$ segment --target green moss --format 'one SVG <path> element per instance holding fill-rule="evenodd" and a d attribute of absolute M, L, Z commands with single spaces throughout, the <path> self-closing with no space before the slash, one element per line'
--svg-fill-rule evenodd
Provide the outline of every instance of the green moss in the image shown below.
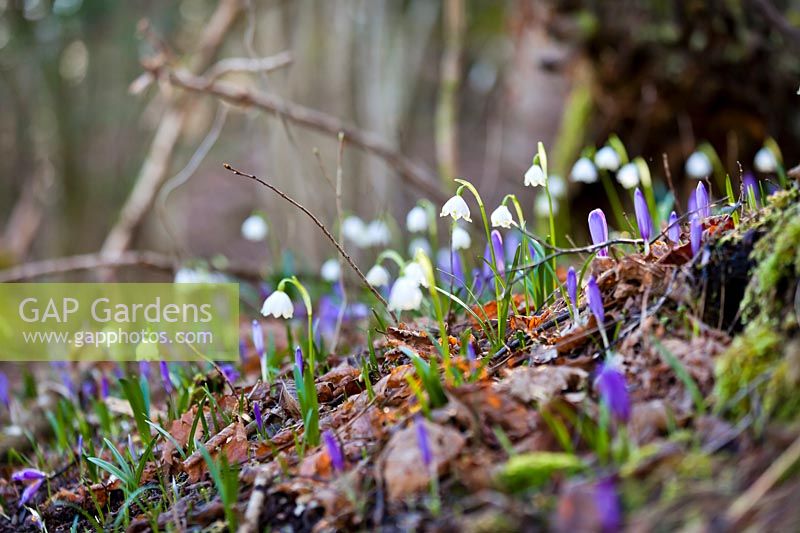
<path fill-rule="evenodd" d="M 797 390 L 797 358 L 792 355 L 795 344 L 788 341 L 797 333 L 798 325 L 794 301 L 794 292 L 800 270 L 800 204 L 796 203 L 798 193 L 795 189 L 774 194 L 758 218 L 750 221 L 749 228 L 766 233 L 758 240 L 751 255 L 755 265 L 751 279 L 741 306 L 742 316 L 746 325 L 744 332 L 736 337 L 728 350 L 718 359 L 716 367 L 716 392 L 719 408 L 727 407 L 736 419 L 757 407 L 761 422 L 768 418 L 791 419 L 800 414 L 800 394 Z"/>
<path fill-rule="evenodd" d="M 536 452 L 518 455 L 510 458 L 500 472 L 499 480 L 503 487 L 514 492 L 542 486 L 555 474 L 560 473 L 569 475 L 581 471 L 585 466 L 577 456 L 571 454 L 555 452 Z"/>

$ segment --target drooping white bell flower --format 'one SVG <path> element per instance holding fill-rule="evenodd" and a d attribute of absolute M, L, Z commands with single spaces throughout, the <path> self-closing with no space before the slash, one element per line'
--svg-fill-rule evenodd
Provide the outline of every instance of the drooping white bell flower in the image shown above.
<path fill-rule="evenodd" d="M 535 187 L 540 186 L 544 186 L 546 182 L 546 177 L 541 167 L 537 164 L 533 164 L 524 174 L 524 186 L 531 186 Z"/>
<path fill-rule="evenodd" d="M 368 272 L 365 277 L 367 282 L 374 287 L 380 287 L 387 286 L 390 281 L 390 274 L 383 266 L 375 264 Z"/>
<path fill-rule="evenodd" d="M 637 166 L 633 163 L 628 163 L 620 168 L 616 176 L 617 181 L 626 189 L 631 189 L 637 186 L 640 180 Z"/>
<path fill-rule="evenodd" d="M 604 170 L 615 171 L 618 169 L 621 163 L 618 153 L 610 146 L 605 146 L 596 152 L 594 159 L 594 162 L 597 167 Z"/>
<path fill-rule="evenodd" d="M 420 237 L 413 239 L 410 243 L 408 249 L 409 255 L 412 256 L 416 255 L 417 250 L 421 250 L 427 255 L 431 255 L 431 246 L 427 239 Z"/>
<path fill-rule="evenodd" d="M 420 206 L 416 206 L 408 212 L 406 219 L 406 225 L 409 232 L 413 233 L 426 231 L 428 227 L 428 219 L 426 210 Z"/>
<path fill-rule="evenodd" d="M 410 261 L 403 269 L 402 277 L 415 281 L 417 284 L 427 288 L 429 286 L 427 277 L 423 268 L 420 264 L 415 261 Z"/>
<path fill-rule="evenodd" d="M 492 227 L 496 227 L 509 228 L 516 225 L 514 221 L 511 213 L 507 206 L 502 204 L 494 210 L 490 216 Z"/>
<path fill-rule="evenodd" d="M 368 246 L 376 247 L 388 245 L 391 236 L 389 227 L 384 221 L 377 219 L 372 221 L 367 225 L 366 232 L 366 241 Z"/>
<path fill-rule="evenodd" d="M 259 242 L 264 240 L 268 233 L 268 226 L 263 217 L 257 214 L 253 214 L 246 218 L 242 224 L 241 231 L 242 236 L 247 240 L 253 242 Z"/>
<path fill-rule="evenodd" d="M 763 173 L 773 173 L 777 171 L 778 165 L 776 155 L 767 147 L 761 147 L 756 154 L 754 158 L 754 166 L 757 171 Z"/>
<path fill-rule="evenodd" d="M 416 280 L 405 277 L 400 277 L 395 282 L 391 289 L 389 297 L 389 309 L 393 311 L 404 311 L 415 310 L 419 308 L 422 302 L 423 294 Z"/>
<path fill-rule="evenodd" d="M 544 218 L 549 217 L 550 211 L 550 204 L 545 194 L 538 194 L 535 199 L 534 204 L 534 211 L 537 216 Z M 551 197 L 553 215 L 557 214 L 559 210 L 559 204 L 557 199 Z"/>
<path fill-rule="evenodd" d="M 365 247 L 367 244 L 366 240 L 367 234 L 366 229 L 366 225 L 362 219 L 354 215 L 352 215 L 345 218 L 342 222 L 341 230 L 344 238 L 359 247 Z"/>
<path fill-rule="evenodd" d="M 580 157 L 574 164 L 570 173 L 570 179 L 574 182 L 586 183 L 588 184 L 597 182 L 598 176 L 597 170 L 591 160 L 587 157 Z"/>
<path fill-rule="evenodd" d="M 276 318 L 280 318 L 289 319 L 293 317 L 294 307 L 287 293 L 280 290 L 276 290 L 266 298 L 261 309 L 261 314 L 266 317 L 273 316 Z"/>
<path fill-rule="evenodd" d="M 328 282 L 333 283 L 337 282 L 341 276 L 341 268 L 340 264 L 336 258 L 332 258 L 327 260 L 322 264 L 320 272 L 322 279 Z"/>
<path fill-rule="evenodd" d="M 453 250 L 457 250 L 468 249 L 471 245 L 471 238 L 468 232 L 464 229 L 458 226 L 453 228 L 452 235 L 452 239 L 451 246 Z"/>
<path fill-rule="evenodd" d="M 685 163 L 685 171 L 688 176 L 695 179 L 702 179 L 712 174 L 713 168 L 711 161 L 705 153 L 698 151 L 696 151 L 689 156 Z"/>
<path fill-rule="evenodd" d="M 550 175 L 548 182 L 548 188 L 552 197 L 555 198 L 565 198 L 567 191 L 567 184 L 563 177 L 556 175 Z"/>
<path fill-rule="evenodd" d="M 442 207 L 440 217 L 445 217 L 449 216 L 456 220 L 463 219 L 468 222 L 472 222 L 469 208 L 464 199 L 459 195 L 453 195 Z"/>

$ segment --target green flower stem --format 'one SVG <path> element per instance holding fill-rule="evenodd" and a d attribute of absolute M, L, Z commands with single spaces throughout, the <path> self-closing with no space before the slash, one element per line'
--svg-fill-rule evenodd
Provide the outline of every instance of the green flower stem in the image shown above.
<path fill-rule="evenodd" d="M 524 228 L 526 227 L 523 211 L 520 202 L 514 194 L 507 194 L 501 202 L 504 206 L 508 200 L 513 203 L 517 216 L 520 230 L 522 234 L 522 245 L 523 247 L 522 254 L 528 254 L 528 238 Z M 523 280 L 523 284 L 526 308 L 526 314 L 530 315 L 531 313 L 526 276 Z M 531 258 L 531 262 L 535 259 Z M 531 274 L 533 274 L 533 270 L 531 270 Z"/>
<path fill-rule="evenodd" d="M 540 141 L 537 146 L 538 163 L 542 169 L 545 179 L 545 191 L 548 199 L 549 217 L 550 241 L 551 245 L 555 250 L 556 244 L 555 223 L 553 209 L 552 197 L 549 190 L 549 177 L 547 165 L 547 155 L 543 143 Z M 557 268 L 557 262 L 555 256 L 552 261 L 552 267 L 554 274 L 553 289 L 557 288 L 558 282 L 557 275 L 555 275 Z"/>
<path fill-rule="evenodd" d="M 398 266 L 401 271 L 406 266 L 406 262 L 399 253 L 394 250 L 388 249 L 383 251 L 377 256 L 376 260 L 376 264 L 380 264 L 383 260 L 388 259 L 394 262 Z"/>
<path fill-rule="evenodd" d="M 304 286 L 303 286 L 295 275 L 281 280 L 278 285 L 278 290 L 283 290 L 286 283 L 290 283 L 295 286 L 300 293 L 307 311 L 308 359 L 312 377 L 315 369 L 315 357 L 313 339 L 313 310 L 310 297 L 308 292 Z"/>
<path fill-rule="evenodd" d="M 478 192 L 472 184 L 465 180 L 455 179 L 454 181 L 467 188 L 475 198 L 478 204 L 482 219 L 486 237 L 491 256 L 492 266 L 495 272 L 497 272 L 497 263 L 494 251 L 494 246 L 492 246 L 490 224 L 485 209 L 483 201 Z M 502 295 L 500 282 L 495 275 L 495 290 L 496 300 L 499 306 Z"/>

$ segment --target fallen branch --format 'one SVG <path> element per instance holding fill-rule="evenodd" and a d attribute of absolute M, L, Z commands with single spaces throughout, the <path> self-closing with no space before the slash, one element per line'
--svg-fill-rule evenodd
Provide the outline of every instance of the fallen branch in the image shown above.
<path fill-rule="evenodd" d="M 338 118 L 321 111 L 290 102 L 272 94 L 252 91 L 228 82 L 212 80 L 192 74 L 186 70 L 164 71 L 163 67 L 153 67 L 155 76 L 167 80 L 175 86 L 190 91 L 215 96 L 229 103 L 246 107 L 254 107 L 274 113 L 299 125 L 337 137 L 342 132 L 348 142 L 381 158 L 391 167 L 395 168 L 403 179 L 437 201 L 444 201 L 447 197 L 446 193 L 441 189 L 431 171 L 422 165 L 401 154 L 391 145 L 379 136 L 371 132 L 366 132 L 343 122 Z"/>

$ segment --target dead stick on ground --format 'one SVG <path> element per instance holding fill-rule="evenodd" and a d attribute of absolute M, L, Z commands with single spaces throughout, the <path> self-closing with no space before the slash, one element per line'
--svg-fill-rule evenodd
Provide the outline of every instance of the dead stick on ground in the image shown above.
<path fill-rule="evenodd" d="M 244 520 L 238 529 L 238 533 L 253 533 L 258 531 L 259 520 L 264 503 L 269 479 L 269 474 L 266 468 L 262 468 L 256 476 L 250 498 L 246 508 Z"/>
<path fill-rule="evenodd" d="M 349 255 L 320 220 L 315 215 L 302 205 L 273 185 L 256 176 L 242 172 L 234 168 L 229 163 L 223 163 L 224 168 L 237 175 L 248 178 L 255 181 L 268 188 L 285 200 L 300 210 L 310 218 L 317 225 L 327 238 L 336 248 L 339 253 L 356 273 L 364 284 L 386 308 L 396 324 L 398 319 L 394 312 L 389 308 L 388 304 L 381 294 L 367 281 L 364 275 Z"/>

